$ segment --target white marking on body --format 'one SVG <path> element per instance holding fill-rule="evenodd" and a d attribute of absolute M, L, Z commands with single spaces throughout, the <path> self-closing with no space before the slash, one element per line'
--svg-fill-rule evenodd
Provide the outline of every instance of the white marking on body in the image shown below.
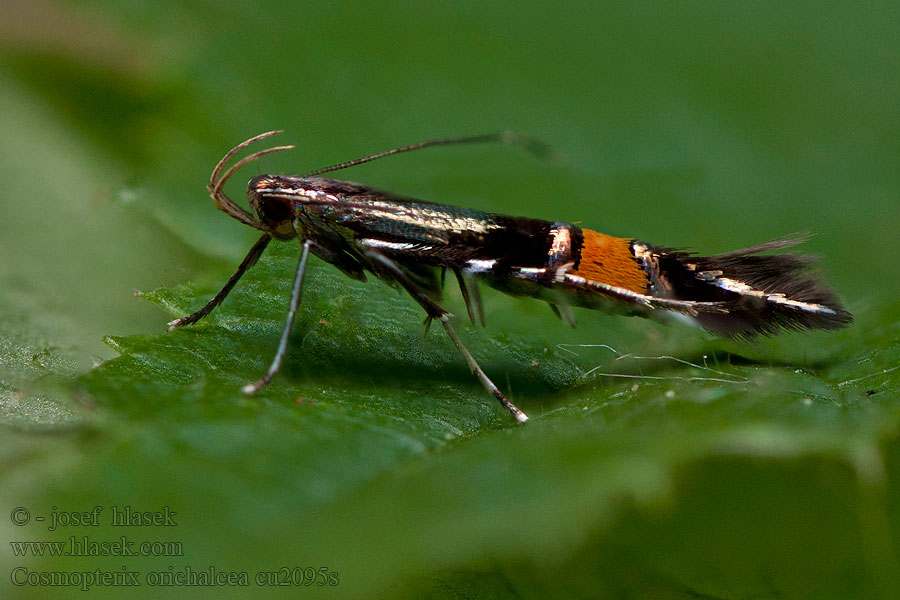
<path fill-rule="evenodd" d="M 521 267 L 515 270 L 524 278 L 527 279 L 543 279 L 547 272 L 546 268 Z"/>
<path fill-rule="evenodd" d="M 395 202 L 387 202 L 373 201 L 362 208 L 367 218 L 382 218 L 414 225 L 420 225 L 425 221 L 430 228 L 447 231 L 465 231 L 479 233 L 486 233 L 491 229 L 497 229 L 495 225 L 489 223 L 482 219 L 463 217 L 452 217 L 443 211 L 425 208 L 420 205 L 410 206 L 415 209 L 408 212 L 396 209 L 403 206 Z"/>
<path fill-rule="evenodd" d="M 723 289 L 744 295 L 758 297 L 772 303 L 790 307 L 809 312 L 835 314 L 834 310 L 826 306 L 818 304 L 788 299 L 783 293 L 767 293 L 753 288 L 749 285 L 733 279 L 723 277 L 715 280 L 715 284 L 719 287 Z"/>
<path fill-rule="evenodd" d="M 558 229 L 552 229 L 550 233 L 552 240 L 549 252 L 551 258 L 558 256 L 569 256 L 571 245 L 571 231 L 567 228 L 560 228 Z"/>
<path fill-rule="evenodd" d="M 639 243 L 633 243 L 632 247 L 634 255 L 639 258 L 646 258 L 648 253 L 649 254 L 647 245 Z"/>
<path fill-rule="evenodd" d="M 653 309 L 661 309 L 686 312 L 690 315 L 695 315 L 701 312 L 728 313 L 727 307 L 722 302 L 703 302 L 683 300 L 652 296 L 637 293 L 630 290 L 591 280 L 572 274 L 566 274 L 565 280 L 577 286 L 597 289 L 598 291 L 610 294 L 614 299 L 629 300 Z"/>
<path fill-rule="evenodd" d="M 723 277 L 715 280 L 716 286 L 726 290 L 745 295 L 765 298 L 767 296 L 764 292 L 757 290 L 742 282 L 732 279 Z"/>
<path fill-rule="evenodd" d="M 811 312 L 820 312 L 830 314 L 837 314 L 834 310 L 827 306 L 818 304 L 792 300 L 788 299 L 782 294 L 772 294 L 766 297 L 770 301 L 774 303 L 793 307 Z"/>
<path fill-rule="evenodd" d="M 651 307 L 651 297 L 631 291 L 627 289 L 618 287 L 588 279 L 580 276 L 570 274 L 566 274 L 565 279 L 576 285 L 596 288 L 603 291 L 607 291 L 618 296 L 625 296 Z"/>
<path fill-rule="evenodd" d="M 554 270 L 554 275 L 553 280 L 555 283 L 559 283 L 565 280 L 565 278 L 569 270 L 574 266 L 574 262 L 569 262 L 560 266 Z"/>
<path fill-rule="evenodd" d="M 369 247 L 394 250 L 409 250 L 414 248 L 426 250 L 430 248 L 428 247 L 423 248 L 421 245 L 405 242 L 394 242 L 370 238 L 364 238 L 359 241 L 363 245 Z"/>
<path fill-rule="evenodd" d="M 466 262 L 466 270 L 472 273 L 481 273 L 490 272 L 497 261 L 494 259 L 473 259 Z"/>
<path fill-rule="evenodd" d="M 303 188 L 292 188 L 276 187 L 274 188 L 256 188 L 256 193 L 262 193 L 282 198 L 291 199 L 299 195 L 310 199 L 325 195 L 325 193 L 318 190 Z"/>
<path fill-rule="evenodd" d="M 723 276 L 723 272 L 719 270 L 712 271 L 702 271 L 697 273 L 697 278 L 706 281 L 712 281 L 719 277 Z M 697 269 L 695 265 L 688 265 L 693 270 Z"/>

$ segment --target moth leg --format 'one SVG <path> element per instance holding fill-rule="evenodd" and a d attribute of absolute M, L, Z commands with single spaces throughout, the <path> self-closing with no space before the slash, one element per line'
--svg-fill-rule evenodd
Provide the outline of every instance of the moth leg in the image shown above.
<path fill-rule="evenodd" d="M 560 302 L 549 304 L 550 308 L 557 317 L 565 322 L 573 328 L 577 327 L 574 315 L 572 312 L 571 308 L 564 298 L 560 298 Z"/>
<path fill-rule="evenodd" d="M 527 415 L 510 402 L 493 382 L 487 376 L 459 338 L 449 321 L 450 313 L 440 306 L 409 279 L 402 269 L 387 257 L 377 252 L 367 251 L 366 255 L 405 289 L 424 309 L 430 319 L 439 320 L 465 360 L 470 370 L 479 380 L 485 389 L 490 393 L 515 417 L 518 422 L 523 423 L 528 420 Z"/>
<path fill-rule="evenodd" d="M 303 241 L 301 256 L 296 269 L 291 292 L 289 307 L 284 326 L 274 358 L 267 372 L 262 378 L 251 384 L 247 384 L 242 388 L 242 392 L 249 395 L 257 391 L 269 383 L 274 376 L 279 370 L 286 352 L 290 333 L 301 298 L 302 286 L 311 246 L 313 242 L 308 239 Z"/>
<path fill-rule="evenodd" d="M 253 246 L 240 264 L 235 272 L 229 279 L 224 286 L 207 304 L 197 311 L 188 316 L 176 319 L 168 323 L 169 331 L 171 331 L 178 327 L 192 324 L 198 321 L 210 313 L 222 302 L 245 272 L 255 264 L 265 249 L 272 238 L 269 234 L 264 234 Z"/>
<path fill-rule="evenodd" d="M 643 310 L 645 315 L 650 314 L 656 309 L 662 309 L 694 316 L 701 314 L 728 314 L 730 310 L 729 303 L 721 301 L 696 301 L 672 299 L 641 294 L 630 290 L 591 280 L 570 273 L 565 275 L 564 282 L 568 288 L 590 291 L 630 305 L 637 310 Z"/>
<path fill-rule="evenodd" d="M 485 324 L 481 299 L 477 284 L 471 275 L 458 269 L 453 269 L 465 303 L 470 320 L 474 326 L 478 321 L 483 328 Z"/>
<path fill-rule="evenodd" d="M 485 389 L 493 395 L 500 403 L 504 407 L 510 412 L 519 423 L 525 423 L 529 418 L 526 414 L 509 401 L 483 371 L 469 351 L 465 347 L 450 324 L 449 321 L 449 314 L 444 314 L 440 319 L 441 322 L 451 339 L 466 361 L 472 373 L 475 374 Z"/>

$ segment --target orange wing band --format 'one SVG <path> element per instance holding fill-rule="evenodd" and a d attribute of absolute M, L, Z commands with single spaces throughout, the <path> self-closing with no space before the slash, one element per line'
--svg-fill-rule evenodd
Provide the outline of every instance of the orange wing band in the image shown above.
<path fill-rule="evenodd" d="M 587 229 L 582 229 L 583 237 L 583 244 L 580 261 L 577 269 L 570 273 L 591 280 L 643 294 L 647 292 L 649 284 L 648 276 L 638 263 L 632 252 L 630 239 L 614 237 Z"/>

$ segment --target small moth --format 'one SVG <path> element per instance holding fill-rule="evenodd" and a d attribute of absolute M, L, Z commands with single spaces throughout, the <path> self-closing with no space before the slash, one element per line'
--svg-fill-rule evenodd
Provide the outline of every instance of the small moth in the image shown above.
<path fill-rule="evenodd" d="M 294 148 L 282 145 L 255 152 L 224 170 L 233 157 L 250 145 L 281 132 L 273 131 L 255 136 L 231 149 L 214 168 L 207 188 L 218 209 L 263 233 L 223 288 L 200 310 L 169 323 L 170 330 L 197 322 L 219 305 L 246 271 L 254 265 L 272 239 L 299 239 L 302 248 L 294 276 L 287 316 L 272 364 L 261 379 L 242 388 L 248 395 L 264 387 L 278 371 L 285 355 L 291 328 L 300 300 L 305 271 L 310 252 L 353 278 L 364 282 L 367 273 L 407 292 L 426 311 L 426 328 L 437 319 L 481 383 L 520 423 L 529 418 L 503 395 L 463 344 L 450 322 L 451 314 L 440 304 L 444 273 L 451 271 L 458 282 L 471 322 L 484 324 L 478 281 L 512 295 L 533 297 L 548 302 L 557 316 L 574 325 L 572 306 L 654 318 L 676 315 L 711 332 L 724 336 L 747 337 L 786 330 L 843 328 L 853 317 L 810 270 L 815 258 L 788 253 L 769 254 L 801 243 L 805 236 L 792 236 L 720 255 L 702 256 L 651 245 L 634 239 L 615 237 L 568 223 L 502 215 L 397 196 L 364 185 L 317 176 L 394 154 L 440 145 L 504 142 L 539 151 L 538 143 L 512 132 L 431 141 L 402 147 L 316 170 L 302 176 L 259 175 L 250 179 L 246 193 L 255 216 L 228 199 L 222 188 L 237 170 L 267 154 Z"/>

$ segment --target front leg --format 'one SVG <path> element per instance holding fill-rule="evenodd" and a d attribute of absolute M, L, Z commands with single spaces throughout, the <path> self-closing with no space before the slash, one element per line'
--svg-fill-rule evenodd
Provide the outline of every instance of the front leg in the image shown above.
<path fill-rule="evenodd" d="M 439 320 L 463 357 L 471 371 L 479 380 L 484 387 L 489 392 L 515 417 L 518 422 L 523 423 L 528 420 L 527 415 L 510 402 L 493 382 L 487 376 L 459 338 L 449 321 L 450 313 L 443 308 L 430 298 L 426 292 L 415 284 L 398 265 L 385 255 L 370 249 L 365 251 L 366 256 L 379 268 L 388 274 L 404 288 L 424 309 L 429 319 L 435 319 Z"/>
<path fill-rule="evenodd" d="M 267 232 L 254 244 L 235 272 L 229 279 L 220 291 L 203 307 L 190 315 L 168 322 L 169 332 L 178 327 L 192 324 L 198 321 L 207 315 L 222 302 L 245 272 L 255 264 L 271 240 L 271 237 Z"/>

